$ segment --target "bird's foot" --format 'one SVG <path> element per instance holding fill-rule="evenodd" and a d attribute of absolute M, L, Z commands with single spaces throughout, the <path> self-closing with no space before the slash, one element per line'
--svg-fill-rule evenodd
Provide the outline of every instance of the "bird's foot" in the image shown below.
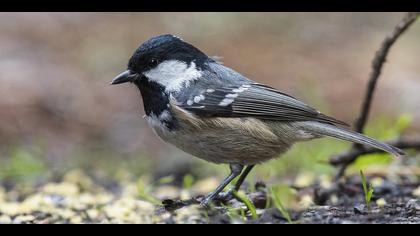
<path fill-rule="evenodd" d="M 212 193 L 205 197 L 204 198 L 201 202 L 200 205 L 205 208 L 209 208 L 212 201 L 215 201 L 226 202 L 230 200 L 234 197 L 234 194 L 232 194 L 236 191 L 233 189 L 231 189 L 226 192 L 221 192 L 216 195 Z"/>
<path fill-rule="evenodd" d="M 223 201 L 227 201 L 231 200 L 234 196 L 235 189 L 231 189 L 226 192 L 222 192 L 218 194 L 215 198 L 216 200 Z"/>

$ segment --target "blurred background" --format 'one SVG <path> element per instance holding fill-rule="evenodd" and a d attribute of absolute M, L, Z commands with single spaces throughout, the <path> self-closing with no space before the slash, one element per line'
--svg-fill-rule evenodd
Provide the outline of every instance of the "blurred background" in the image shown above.
<path fill-rule="evenodd" d="M 141 117 L 144 113 L 138 89 L 131 85 L 109 86 L 111 79 L 125 69 L 130 56 L 139 45 L 152 36 L 169 33 L 178 35 L 211 56 L 220 56 L 224 64 L 259 82 L 268 84 L 301 99 L 325 113 L 351 124 L 358 115 L 373 56 L 383 39 L 403 17 L 404 13 L 0 13 L 0 115 L 0 179 L 3 183 L 30 182 L 58 178 L 71 169 L 83 169 L 100 180 L 126 174 L 136 177 L 147 175 L 156 179 L 173 175 L 173 181 L 181 181 L 187 173 L 197 179 L 212 176 L 222 178 L 228 171 L 227 167 L 208 163 L 192 157 L 160 141 Z M 367 128 L 368 135 L 382 139 L 394 138 L 400 134 L 415 135 L 420 131 L 420 24 L 415 24 L 398 41 L 391 51 L 379 82 Z M 279 160 L 274 160 L 257 168 L 251 177 L 252 181 L 263 179 L 269 181 L 292 179 L 303 173 L 310 175 L 330 175 L 334 169 L 326 163 L 330 155 L 345 150 L 350 144 L 330 139 L 325 139 L 297 145 Z M 380 154 L 358 162 L 356 168 L 393 163 L 388 155 Z M 418 167 L 419 157 L 408 159 Z"/>

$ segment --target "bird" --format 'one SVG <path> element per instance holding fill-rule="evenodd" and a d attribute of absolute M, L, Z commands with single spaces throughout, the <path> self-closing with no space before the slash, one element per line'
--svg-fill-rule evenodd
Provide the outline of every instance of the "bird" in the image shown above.
<path fill-rule="evenodd" d="M 286 93 L 264 84 L 253 81 L 206 54 L 191 44 L 172 34 L 153 36 L 138 47 L 129 60 L 126 70 L 115 77 L 112 81 L 112 85 L 129 82 L 135 84 L 140 92 L 144 107 L 146 121 L 157 135 L 165 142 L 171 144 L 185 152 L 199 158 L 213 163 L 230 165 L 230 173 L 215 190 L 203 198 L 201 205 L 207 207 L 216 199 L 231 199 L 234 192 L 238 190 L 255 165 L 277 158 L 290 149 L 294 143 L 325 137 L 330 137 L 376 148 L 398 157 L 404 155 L 404 151 L 351 130 L 346 123 L 327 115 Z M 236 183 L 227 191 L 223 190 L 238 176 Z"/>

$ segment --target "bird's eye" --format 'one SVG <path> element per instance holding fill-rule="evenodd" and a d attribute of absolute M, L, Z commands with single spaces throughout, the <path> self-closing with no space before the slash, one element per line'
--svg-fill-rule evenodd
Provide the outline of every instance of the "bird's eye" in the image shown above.
<path fill-rule="evenodd" d="M 157 66 L 158 64 L 158 60 L 155 58 L 153 58 L 149 61 L 148 66 L 151 68 L 153 68 Z"/>

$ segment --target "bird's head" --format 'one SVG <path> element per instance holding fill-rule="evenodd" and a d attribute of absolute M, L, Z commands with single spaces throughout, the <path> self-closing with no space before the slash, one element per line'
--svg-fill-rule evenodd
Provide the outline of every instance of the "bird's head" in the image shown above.
<path fill-rule="evenodd" d="M 110 84 L 119 84 L 129 82 L 153 82 L 158 84 L 168 92 L 178 92 L 183 86 L 187 86 L 190 82 L 199 78 L 202 74 L 202 66 L 209 58 L 202 52 L 190 44 L 175 36 L 167 34 L 154 37 L 143 43 L 133 54 L 129 61 L 127 70 L 115 77 Z"/>

